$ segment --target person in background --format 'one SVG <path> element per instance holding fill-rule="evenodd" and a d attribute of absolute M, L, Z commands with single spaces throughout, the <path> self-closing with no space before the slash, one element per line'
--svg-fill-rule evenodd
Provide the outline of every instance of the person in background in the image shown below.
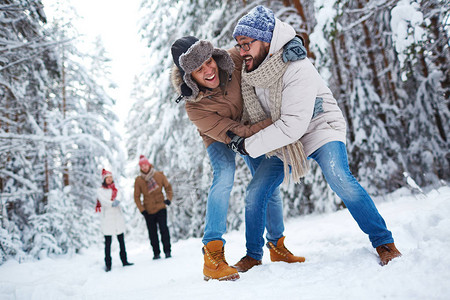
<path fill-rule="evenodd" d="M 239 20 L 233 33 L 246 66 L 242 71 L 242 89 L 244 104 L 250 124 L 255 123 L 271 115 L 273 124 L 247 138 L 232 134 L 233 140 L 228 146 L 245 156 L 256 157 L 266 153 L 280 157 L 284 162 L 284 168 L 274 168 L 266 175 L 275 177 L 277 172 L 284 169 L 284 176 L 288 177 L 290 168 L 295 182 L 307 172 L 307 159 L 314 159 L 320 167 L 326 180 L 334 192 L 340 197 L 359 226 L 369 239 L 379 255 L 381 265 L 385 265 L 394 258 L 401 256 L 394 243 L 393 237 L 371 198 L 350 172 L 346 148 L 346 124 L 342 113 L 332 93 L 311 62 L 307 59 L 284 63 L 282 59 L 283 46 L 297 34 L 292 27 L 276 18 L 271 10 L 263 6 L 257 6 Z M 262 198 L 254 201 L 264 201 Z"/>
<path fill-rule="evenodd" d="M 124 239 L 125 223 L 121 207 L 120 206 L 120 200 L 117 199 L 118 191 L 113 180 L 112 173 L 103 169 L 102 172 L 102 186 L 97 191 L 97 202 L 96 211 L 101 212 L 101 226 L 105 239 L 105 271 L 109 272 L 112 266 L 111 251 L 112 236 L 116 234 L 120 247 L 120 256 L 123 266 L 129 266 L 134 264 L 129 262 L 128 263 Z"/>
<path fill-rule="evenodd" d="M 215 48 L 210 42 L 191 36 L 186 36 L 175 41 L 171 48 L 174 65 L 172 69 L 172 83 L 176 90 L 186 101 L 185 107 L 189 118 L 197 128 L 202 138 L 208 154 L 213 171 L 213 180 L 208 194 L 203 242 L 204 263 L 203 268 L 204 279 L 235 280 L 239 278 L 238 272 L 244 272 L 256 265 L 261 265 L 262 252 L 257 260 L 246 255 L 236 266 L 230 267 L 225 258 L 224 248 L 225 242 L 223 236 L 226 232 L 227 214 L 230 194 L 234 181 L 236 154 L 225 145 L 231 140 L 226 134 L 227 130 L 232 130 L 244 136 L 250 136 L 273 122 L 269 118 L 251 126 L 247 126 L 240 123 L 243 106 L 240 87 L 240 70 L 243 62 L 235 48 L 227 50 Z M 278 188 L 270 197 L 267 215 L 267 238 L 275 242 L 283 238 L 284 229 L 282 203 Z M 271 250 L 272 261 L 303 262 L 306 258 L 292 255 L 284 246 L 279 249 L 280 256 Z M 253 174 L 254 170 L 270 161 L 262 157 L 255 159 L 250 158 L 246 161 Z M 258 217 L 266 219 L 266 215 Z"/>
<path fill-rule="evenodd" d="M 157 231 L 158 226 L 163 246 L 163 250 L 166 258 L 171 258 L 171 250 L 170 235 L 167 223 L 167 212 L 166 205 L 170 205 L 173 197 L 172 187 L 164 174 L 155 170 L 145 156 L 141 155 L 139 161 L 140 171 L 140 175 L 136 177 L 134 188 L 134 199 L 137 207 L 144 217 L 147 225 L 150 241 L 154 255 L 153 259 L 160 259 L 160 245 Z M 164 188 L 165 196 L 164 195 L 162 189 Z M 143 202 L 141 199 L 141 194 L 143 197 Z"/>

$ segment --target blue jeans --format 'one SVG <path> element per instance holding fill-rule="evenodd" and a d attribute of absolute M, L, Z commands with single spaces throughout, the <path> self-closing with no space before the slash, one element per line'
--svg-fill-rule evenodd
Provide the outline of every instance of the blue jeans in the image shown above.
<path fill-rule="evenodd" d="M 384 220 L 378 211 L 372 199 L 351 173 L 349 169 L 346 147 L 344 143 L 335 141 L 336 142 L 330 142 L 322 146 L 308 157 L 314 159 L 319 165 L 324 175 L 327 182 L 335 193 L 341 198 L 351 214 L 363 232 L 367 234 L 374 248 L 381 245 L 394 242 L 391 232 L 387 228 Z"/>
<path fill-rule="evenodd" d="M 247 251 L 247 255 L 257 260 L 261 260 L 263 255 L 264 237 L 263 239 L 264 229 L 267 224 L 267 240 L 276 245 L 279 238 L 283 236 L 284 227 L 283 218 L 282 202 L 280 197 L 279 186 L 282 182 L 284 177 L 284 171 L 283 162 L 277 157 L 266 158 L 264 154 L 256 159 L 245 155 L 244 159 L 252 172 L 253 177 L 247 188 L 247 192 L 245 204 L 246 245 Z"/>
<path fill-rule="evenodd" d="M 202 241 L 205 245 L 209 242 L 215 240 L 221 240 L 225 245 L 225 241 L 222 236 L 226 231 L 226 220 L 230 194 L 234 183 L 235 165 L 235 153 L 224 144 L 219 142 L 213 142 L 207 149 L 213 171 L 213 181 L 209 192 L 207 201 L 206 218 L 204 234 Z M 269 197 L 270 201 L 267 211 L 267 237 L 269 241 L 275 242 L 283 236 L 284 227 L 283 220 L 282 204 L 278 188 L 276 189 L 273 197 Z M 256 159 L 244 157 L 244 158 L 253 175 L 264 157 L 262 156 Z M 262 237 L 265 225 L 264 224 L 261 236 Z M 273 189 L 271 195 L 275 191 Z"/>

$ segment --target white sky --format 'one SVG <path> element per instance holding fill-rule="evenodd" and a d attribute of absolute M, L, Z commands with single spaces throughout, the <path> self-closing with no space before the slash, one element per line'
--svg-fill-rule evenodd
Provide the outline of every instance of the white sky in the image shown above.
<path fill-rule="evenodd" d="M 123 125 L 132 103 L 130 96 L 133 85 L 134 78 L 139 74 L 144 60 L 143 55 L 145 47 L 140 41 L 138 34 L 138 28 L 137 24 L 139 20 L 138 10 L 141 0 L 115 1 L 107 0 L 72 0 L 71 2 L 82 19 L 79 23 L 74 24 L 80 34 L 83 34 L 87 46 L 94 41 L 97 36 L 101 36 L 103 43 L 108 55 L 112 59 L 111 66 L 112 79 L 118 87 L 115 94 L 110 94 L 117 102 L 115 111 L 120 119 L 120 123 L 117 128 L 121 134 L 125 132 Z M 52 18 L 52 12 L 51 7 L 53 0 L 44 0 L 44 9 L 50 22 Z"/>

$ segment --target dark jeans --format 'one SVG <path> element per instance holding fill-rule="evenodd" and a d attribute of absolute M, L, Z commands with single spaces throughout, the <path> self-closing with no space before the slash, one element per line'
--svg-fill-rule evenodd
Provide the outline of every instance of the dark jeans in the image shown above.
<path fill-rule="evenodd" d="M 106 265 L 110 267 L 111 265 L 111 250 L 112 236 L 105 235 L 105 261 Z M 120 253 L 120 257 L 123 264 L 127 263 L 127 257 L 124 239 L 124 233 L 117 235 L 118 243 L 119 241 Z"/>
<path fill-rule="evenodd" d="M 147 214 L 145 217 L 149 234 L 150 242 L 155 256 L 160 255 L 160 251 L 159 240 L 157 232 L 157 228 L 159 227 L 163 248 L 165 254 L 170 254 L 171 252 L 170 236 L 168 227 L 167 226 L 167 209 L 163 209 L 154 214 Z"/>

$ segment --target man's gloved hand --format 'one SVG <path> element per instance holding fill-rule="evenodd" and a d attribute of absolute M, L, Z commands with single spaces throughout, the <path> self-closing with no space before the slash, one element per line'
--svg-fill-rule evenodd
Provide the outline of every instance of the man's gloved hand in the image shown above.
<path fill-rule="evenodd" d="M 144 217 L 147 217 L 149 215 L 147 211 L 145 210 L 141 212 Z"/>
<path fill-rule="evenodd" d="M 170 205 L 171 203 L 171 201 L 167 199 L 165 199 L 164 202 L 166 205 Z"/>
<path fill-rule="evenodd" d="M 238 136 L 231 131 L 228 131 L 226 132 L 227 136 L 231 138 L 231 141 L 227 146 L 236 153 L 243 155 L 249 155 L 247 151 L 245 150 L 245 146 L 244 144 L 245 138 Z"/>
<path fill-rule="evenodd" d="M 120 203 L 120 201 L 116 199 L 112 202 L 112 207 L 117 207 Z"/>
<path fill-rule="evenodd" d="M 304 47 L 302 39 L 298 36 L 295 36 L 295 37 L 286 44 L 285 44 L 283 48 L 283 52 L 282 56 L 283 62 L 302 60 L 302 59 L 306 58 L 307 54 L 306 48 Z"/>

